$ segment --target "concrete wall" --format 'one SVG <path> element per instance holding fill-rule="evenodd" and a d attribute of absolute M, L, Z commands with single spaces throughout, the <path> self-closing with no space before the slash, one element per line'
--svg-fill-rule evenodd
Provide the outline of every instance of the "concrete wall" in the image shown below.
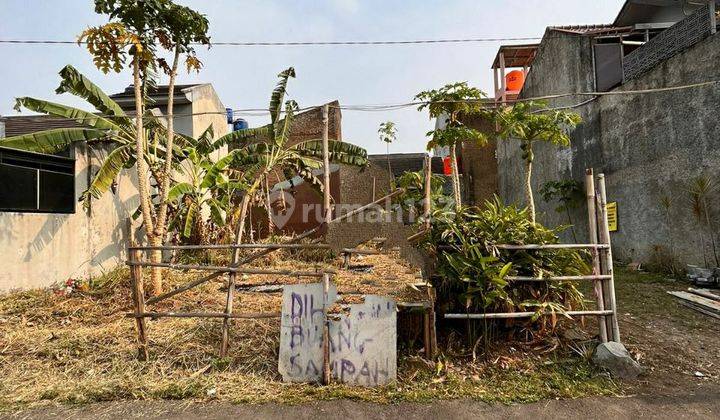
<path fill-rule="evenodd" d="M 0 212 L 0 261 L 3 268 L 0 272 L 0 291 L 43 287 L 72 278 L 90 278 L 111 270 L 125 258 L 125 248 L 127 244 L 126 220 L 138 206 L 136 181 L 126 170 L 118 179 L 118 185 L 116 194 L 109 192 L 99 199 L 92 201 L 91 209 L 87 212 L 80 202 L 76 202 L 74 214 L 56 214 Z M 75 187 L 77 200 L 87 187 L 89 177 L 95 174 L 108 150 L 100 149 L 89 150 L 84 146 L 78 146 L 75 151 L 76 161 Z"/>
<path fill-rule="evenodd" d="M 569 178 L 584 181 L 584 169 L 590 167 L 607 175 L 608 201 L 618 201 L 619 231 L 612 234 L 614 255 L 621 259 L 644 261 L 652 256 L 655 245 L 669 248 L 671 242 L 679 257 L 686 262 L 701 263 L 703 259 L 697 225 L 691 210 L 687 188 L 692 178 L 702 175 L 715 179 L 720 171 L 720 125 L 717 115 L 720 93 L 716 86 L 670 92 L 620 96 L 605 96 L 577 109 L 585 121 L 572 135 L 572 147 L 568 149 L 546 146 L 537 147 L 533 184 L 540 221 L 549 225 L 565 223 L 564 217 L 553 210 L 557 203 L 544 203 L 536 192 L 545 182 Z M 543 42 L 523 92 L 523 97 L 594 90 L 590 38 L 554 34 Z M 616 91 L 647 89 L 688 84 L 720 79 L 720 69 L 716 65 L 720 57 L 720 37 L 715 35 L 663 63 L 634 81 L 619 87 Z M 508 202 L 523 203 L 522 162 L 517 142 L 501 142 L 498 148 L 499 181 L 502 197 Z M 710 199 L 711 217 L 715 221 L 720 213 L 720 198 L 716 192 Z M 584 207 L 574 214 L 582 238 L 586 237 Z M 660 201 L 663 196 L 672 198 L 669 229 Z M 580 103 L 588 98 L 577 97 L 551 102 L 554 106 Z"/>
<path fill-rule="evenodd" d="M 44 287 L 72 278 L 91 278 L 113 269 L 124 260 L 127 243 L 126 221 L 139 205 L 137 193 L 135 170 L 124 171 L 118 178 L 117 193 L 108 192 L 99 199 L 93 201 L 89 213 L 77 201 L 75 214 L 56 214 L 0 212 L 0 264 L 3 268 L 0 272 L 0 291 Z M 222 136 L 228 132 L 224 107 L 210 84 L 191 88 L 191 105 L 179 105 L 176 109 L 176 114 L 206 114 L 181 117 L 176 121 L 176 131 L 188 135 L 198 136 L 212 123 L 216 137 Z M 96 147 L 89 151 L 85 146 L 77 146 L 76 151 L 75 188 L 77 199 L 87 189 L 89 180 L 95 175 L 108 150 Z M 227 153 L 225 149 L 218 152 L 217 158 Z"/>

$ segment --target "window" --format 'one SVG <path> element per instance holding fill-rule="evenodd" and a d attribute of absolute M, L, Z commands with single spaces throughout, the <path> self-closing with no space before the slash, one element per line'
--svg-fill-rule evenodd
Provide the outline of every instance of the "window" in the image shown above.
<path fill-rule="evenodd" d="M 64 157 L 34 153 L 4 148 L 0 148 L 0 211 L 36 212 L 41 213 L 75 213 L 74 159 Z"/>

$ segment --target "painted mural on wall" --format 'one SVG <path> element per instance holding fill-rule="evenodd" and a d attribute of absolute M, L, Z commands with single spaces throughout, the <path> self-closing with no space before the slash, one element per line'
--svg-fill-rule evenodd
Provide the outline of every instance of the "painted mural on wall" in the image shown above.
<path fill-rule="evenodd" d="M 349 313 L 330 320 L 329 329 L 330 363 L 333 381 L 362 386 L 384 385 L 395 380 L 397 375 L 397 354 L 396 350 L 397 312 L 395 301 L 387 297 L 368 295 L 362 304 L 349 305 Z M 323 283 L 316 284 L 290 285 L 284 287 L 279 358 L 279 370 L 285 382 L 319 382 L 322 377 L 323 353 L 323 328 L 325 321 L 323 310 Z M 329 307 L 337 300 L 336 286 L 331 285 L 327 302 Z"/>

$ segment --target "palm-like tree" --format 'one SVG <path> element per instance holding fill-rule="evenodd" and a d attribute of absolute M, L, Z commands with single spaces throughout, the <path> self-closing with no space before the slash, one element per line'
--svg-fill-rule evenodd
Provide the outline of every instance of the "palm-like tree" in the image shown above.
<path fill-rule="evenodd" d="M 276 171 L 282 172 L 288 180 L 299 176 L 315 185 L 322 185 L 313 174 L 313 170 L 322 168 L 323 144 L 321 139 L 310 140 L 291 145 L 289 143 L 293 121 L 298 108 L 296 102 L 292 100 L 284 101 L 288 80 L 295 77 L 295 72 L 292 66 L 279 74 L 279 81 L 271 96 L 269 109 L 271 119 L 270 123 L 264 126 L 239 130 L 224 136 L 207 146 L 209 150 L 216 150 L 231 143 L 236 148 L 218 161 L 207 173 L 208 182 L 215 182 L 213 177 L 220 176 L 226 169 L 233 168 L 242 170 L 248 187 L 241 203 L 239 221 L 236 231 L 236 242 L 242 242 L 242 234 L 249 205 L 252 198 L 264 181 L 265 177 Z M 361 147 L 345 142 L 330 140 L 328 150 L 331 162 L 357 166 L 367 166 L 367 151 Z"/>
<path fill-rule="evenodd" d="M 489 120 L 493 117 L 485 107 L 483 100 L 487 98 L 486 94 L 479 89 L 469 86 L 467 82 L 458 82 L 456 83 L 448 84 L 439 89 L 424 91 L 415 96 L 415 100 L 423 101 L 417 109 L 421 111 L 427 108 L 431 118 L 435 118 L 444 122 L 444 127 L 426 133 L 431 139 L 427 145 L 427 149 L 431 150 L 437 147 L 448 147 L 450 152 L 453 191 L 456 209 L 459 211 L 462 204 L 459 173 L 457 158 L 457 146 L 467 142 L 473 142 L 484 147 L 488 141 L 487 134 L 465 125 L 462 120 L 462 116 L 478 115 L 485 119 Z"/>
<path fill-rule="evenodd" d="M 0 139 L 0 146 L 50 154 L 60 152 L 77 143 L 84 143 L 91 145 L 112 144 L 113 148 L 103 162 L 87 188 L 81 196 L 85 206 L 89 206 L 92 198 L 98 198 L 108 191 L 121 171 L 132 167 L 136 161 L 135 147 L 136 127 L 132 118 L 125 114 L 121 107 L 97 86 L 69 64 L 60 71 L 61 83 L 56 90 L 57 94 L 69 93 L 84 99 L 96 109 L 97 113 L 88 112 L 70 106 L 30 97 L 21 97 L 16 99 L 15 109 L 19 111 L 24 107 L 28 110 L 56 117 L 74 120 L 79 127 L 54 129 Z M 165 129 L 155 116 L 148 112 L 144 116 L 145 138 L 149 138 L 149 153 L 145 154 L 144 158 L 149 167 L 157 167 L 165 154 Z M 173 152 L 180 159 L 185 158 L 176 147 Z"/>
<path fill-rule="evenodd" d="M 581 122 L 580 115 L 562 110 L 548 110 L 545 102 L 520 102 L 510 107 L 506 107 L 498 111 L 497 120 L 501 128 L 500 136 L 506 139 L 510 138 L 519 140 L 522 153 L 522 157 L 525 162 L 525 193 L 531 222 L 536 223 L 536 214 L 531 181 L 534 157 L 533 146 L 535 142 L 542 141 L 564 147 L 570 147 L 569 132 Z"/>
<path fill-rule="evenodd" d="M 383 141 L 386 145 L 386 152 L 387 162 L 389 174 L 391 181 L 394 179 L 389 154 L 389 150 L 390 144 L 396 140 L 397 132 L 395 123 L 391 121 L 386 121 L 388 122 L 381 123 L 378 132 L 381 141 Z"/>

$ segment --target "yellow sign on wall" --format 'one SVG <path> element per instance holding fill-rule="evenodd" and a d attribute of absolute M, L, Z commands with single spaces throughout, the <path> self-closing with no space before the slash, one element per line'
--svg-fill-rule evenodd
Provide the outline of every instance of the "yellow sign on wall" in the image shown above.
<path fill-rule="evenodd" d="M 614 232 L 618 230 L 618 215 L 617 202 L 611 202 L 607 204 L 607 211 L 609 230 L 610 232 Z"/>

